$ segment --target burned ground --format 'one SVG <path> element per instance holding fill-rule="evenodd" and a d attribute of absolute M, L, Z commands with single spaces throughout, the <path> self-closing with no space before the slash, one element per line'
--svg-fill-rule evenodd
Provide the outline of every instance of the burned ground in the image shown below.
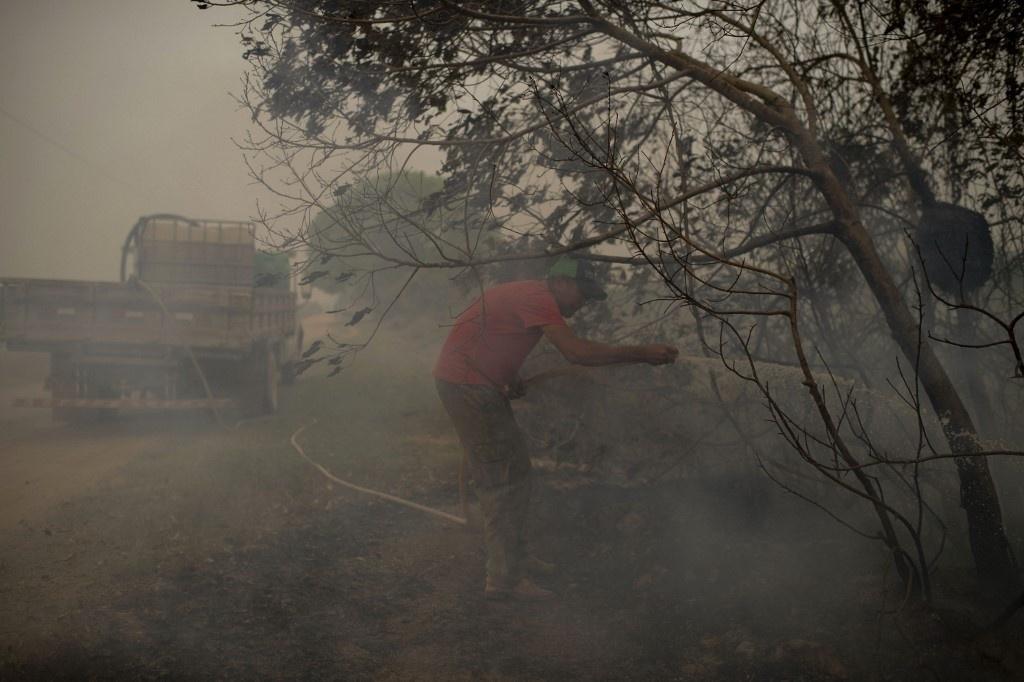
<path fill-rule="evenodd" d="M 855 537 L 748 469 L 693 469 L 641 483 L 540 457 L 534 521 L 536 552 L 561 568 L 547 583 L 561 598 L 545 604 L 492 603 L 482 600 L 482 556 L 475 532 L 333 486 L 294 454 L 287 439 L 302 424 L 312 424 L 300 437 L 307 452 L 336 475 L 455 512 L 459 449 L 422 371 L 370 362 L 335 380 L 307 376 L 286 394 L 282 414 L 224 429 L 207 417 L 132 417 L 70 430 L 4 415 L 3 458 L 39 461 L 40 476 L 26 475 L 27 485 L 62 491 L 41 506 L 26 498 L 5 508 L 2 527 L 0 674 L 5 679 L 219 678 L 390 679 L 790 679 L 1010 679 L 1021 672 L 1019 620 L 997 636 L 978 638 L 973 624 L 987 614 L 969 609 L 968 581 L 950 573 L 941 608 L 929 611 L 902 601 L 878 544 Z M 72 458 L 75 453 L 105 453 L 99 464 Z"/>

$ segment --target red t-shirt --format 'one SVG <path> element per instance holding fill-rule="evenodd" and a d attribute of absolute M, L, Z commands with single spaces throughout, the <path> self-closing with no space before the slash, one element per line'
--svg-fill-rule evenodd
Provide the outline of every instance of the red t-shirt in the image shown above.
<path fill-rule="evenodd" d="M 541 337 L 543 326 L 566 324 L 544 279 L 504 283 L 490 288 L 458 317 L 443 347 L 433 372 L 436 378 L 455 384 L 486 384 L 500 387 L 511 383 L 516 377 L 520 367 Z"/>

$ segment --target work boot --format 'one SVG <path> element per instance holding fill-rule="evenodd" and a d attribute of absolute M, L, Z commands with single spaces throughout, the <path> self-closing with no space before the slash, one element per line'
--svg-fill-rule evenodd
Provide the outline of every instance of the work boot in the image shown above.
<path fill-rule="evenodd" d="M 501 580 L 488 577 L 485 584 L 484 597 L 488 600 L 502 600 L 507 599 L 511 596 L 511 592 L 506 580 Z"/>
<path fill-rule="evenodd" d="M 516 599 L 522 601 L 544 601 L 554 599 L 557 595 L 552 591 L 543 588 L 535 584 L 528 578 L 523 577 L 511 591 L 511 596 Z"/>
<path fill-rule="evenodd" d="M 522 567 L 526 572 L 534 575 L 549 576 L 554 575 L 557 571 L 556 565 L 533 556 L 530 556 L 522 561 Z"/>

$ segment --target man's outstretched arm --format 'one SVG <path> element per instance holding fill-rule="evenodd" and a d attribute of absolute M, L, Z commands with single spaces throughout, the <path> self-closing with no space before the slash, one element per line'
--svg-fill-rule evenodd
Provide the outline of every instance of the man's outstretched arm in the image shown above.
<path fill-rule="evenodd" d="M 568 362 L 579 365 L 594 366 L 627 363 L 645 363 L 655 365 L 673 363 L 678 355 L 678 349 L 672 346 L 661 344 L 654 344 L 630 346 L 609 345 L 580 338 L 575 335 L 569 327 L 562 325 L 551 325 L 543 327 L 544 335 L 559 351 Z"/>

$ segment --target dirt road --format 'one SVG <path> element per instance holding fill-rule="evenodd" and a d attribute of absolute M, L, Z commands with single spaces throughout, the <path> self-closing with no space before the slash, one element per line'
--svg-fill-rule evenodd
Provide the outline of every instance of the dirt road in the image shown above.
<path fill-rule="evenodd" d="M 2 412 L 0 463 L 0 679 L 373 679 L 377 680 L 752 679 L 909 679 L 924 670 L 965 670 L 966 679 L 1006 679 L 1016 660 L 999 647 L 985 655 L 930 618 L 905 611 L 898 628 L 879 613 L 899 595 L 884 596 L 884 562 L 872 543 L 853 543 L 793 501 L 775 500 L 766 508 L 730 503 L 726 483 L 684 479 L 655 488 L 623 489 L 549 465 L 539 467 L 534 540 L 538 552 L 562 568 L 547 584 L 562 595 L 550 604 L 488 603 L 482 599 L 482 561 L 476 532 L 333 487 L 291 451 L 287 439 L 300 426 L 318 420 L 301 436 L 307 452 L 339 476 L 456 512 L 458 449 L 434 396 L 428 373 L 384 360 L 366 363 L 340 380 L 306 377 L 284 394 L 281 414 L 224 430 L 206 415 L 128 416 L 82 428 L 51 425 L 45 415 Z"/>
<path fill-rule="evenodd" d="M 85 427 L 54 426 L 31 415 L 26 423 L 11 419 L 0 446 L 0 463 L 5 471 L 0 535 L 3 614 L 0 618 L 1 668 L 5 678 L 152 677 L 451 679 L 514 678 L 546 666 L 590 668 L 604 656 L 593 641 L 567 659 L 553 642 L 583 637 L 589 627 L 578 614 L 551 615 L 531 608 L 532 626 L 510 604 L 491 609 L 481 600 L 482 563 L 474 534 L 401 508 L 338 492 L 290 451 L 287 436 L 315 415 L 326 425 L 309 431 L 307 449 L 340 473 L 454 512 L 457 451 L 434 405 L 429 409 L 400 382 L 385 384 L 366 376 L 367 385 L 348 387 L 346 415 L 357 428 L 330 422 L 337 383 L 313 379 L 291 391 L 283 414 L 224 430 L 207 417 L 126 416 Z M 509 648 L 508 636 L 532 639 L 539 652 Z M 298 408 L 317 405 L 320 413 L 307 416 Z M 373 404 L 364 402 L 369 388 L 376 394 Z"/>

